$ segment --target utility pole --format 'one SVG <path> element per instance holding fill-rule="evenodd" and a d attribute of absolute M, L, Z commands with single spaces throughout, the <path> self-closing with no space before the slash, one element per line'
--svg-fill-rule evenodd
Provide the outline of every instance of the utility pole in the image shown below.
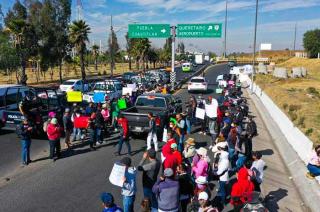
<path fill-rule="evenodd" d="M 294 36 L 294 41 L 293 50 L 295 53 L 296 47 L 296 42 L 297 28 L 297 23 L 295 23 L 295 27 Z"/>
<path fill-rule="evenodd" d="M 227 54 L 226 53 L 227 37 L 227 24 L 228 8 L 228 1 L 226 0 L 225 5 L 225 23 L 224 38 L 224 57 L 225 59 Z"/>
<path fill-rule="evenodd" d="M 256 8 L 255 21 L 254 36 L 253 52 L 253 71 L 251 76 L 252 80 L 251 78 L 252 85 L 251 83 L 251 90 L 253 94 L 253 86 L 254 80 L 255 68 L 256 52 L 256 41 L 257 27 L 258 11 L 258 0 L 256 0 Z"/>
<path fill-rule="evenodd" d="M 113 52 L 113 29 L 112 14 L 111 16 L 111 21 L 110 34 L 111 38 L 110 36 L 110 64 L 111 78 L 113 78 L 114 63 Z"/>
<path fill-rule="evenodd" d="M 175 44 L 176 30 L 176 26 L 172 26 L 171 28 L 172 36 L 172 59 L 170 78 L 171 86 L 173 89 L 176 81 L 175 64 Z"/>

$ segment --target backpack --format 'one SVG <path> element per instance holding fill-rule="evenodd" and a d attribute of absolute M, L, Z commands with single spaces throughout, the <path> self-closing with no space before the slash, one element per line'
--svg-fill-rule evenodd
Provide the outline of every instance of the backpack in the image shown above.
<path fill-rule="evenodd" d="M 47 132 L 49 121 L 50 120 L 48 120 L 44 122 L 43 125 L 43 131 L 46 132 Z"/>

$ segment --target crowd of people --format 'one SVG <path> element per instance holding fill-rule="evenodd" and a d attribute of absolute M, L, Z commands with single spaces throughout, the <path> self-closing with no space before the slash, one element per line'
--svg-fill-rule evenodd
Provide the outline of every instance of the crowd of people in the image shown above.
<path fill-rule="evenodd" d="M 147 149 L 137 167 L 133 166 L 130 155 L 132 155 L 128 120 L 121 115 L 121 111 L 133 104 L 136 96 L 125 95 L 118 99 L 101 104 L 91 103 L 85 107 L 75 104 L 70 108 L 66 108 L 61 118 L 54 112 L 50 112 L 48 120 L 43 124 L 43 130 L 47 135 L 50 150 L 49 158 L 55 161 L 61 157 L 60 139 L 64 136 L 64 143 L 66 151 L 72 150 L 75 141 L 87 139 L 90 149 L 95 150 L 96 146 L 102 144 L 111 133 L 120 133 L 116 155 L 122 155 L 122 145 L 126 143 L 128 156 L 121 159 L 120 163 L 126 166 L 126 173 L 122 180 L 122 209 L 115 205 L 113 196 L 109 193 L 104 193 L 100 196 L 103 203 L 103 211 L 123 211 L 128 212 L 133 211 L 137 191 L 136 184 L 136 178 L 137 172 L 142 172 L 143 198 L 141 205 L 141 211 L 164 211 L 168 212 L 185 211 L 221 211 L 229 201 L 238 212 L 250 198 L 253 191 L 260 192 L 260 186 L 263 181 L 264 162 L 261 153 L 252 151 L 252 138 L 257 135 L 257 127 L 253 119 L 249 116 L 246 101 L 242 96 L 241 86 L 231 82 L 224 90 L 222 94 L 216 99 L 209 96 L 207 100 L 202 96 L 198 97 L 191 95 L 182 114 L 177 114 L 169 119 L 166 128 L 159 129 L 154 115 L 151 111 L 148 115 L 149 121 L 149 130 L 147 138 Z M 16 130 L 22 142 L 22 161 L 25 166 L 31 162 L 30 155 L 31 135 L 33 128 L 26 117 Z M 198 134 L 211 136 L 208 147 L 198 145 L 192 135 L 196 128 L 200 128 Z M 199 118 L 196 114 L 198 109 L 205 109 L 205 117 Z M 160 148 L 159 130 L 164 134 L 164 145 Z M 217 192 L 214 197 L 211 183 L 217 181 Z M 149 92 L 163 92 L 162 88 L 158 90 Z"/>
<path fill-rule="evenodd" d="M 261 152 L 252 152 L 252 138 L 257 135 L 257 127 L 253 119 L 248 114 L 248 109 L 240 87 L 232 86 L 226 88 L 221 96 L 217 99 L 210 97 L 206 100 L 202 97 L 198 98 L 192 95 L 187 103 L 185 112 L 170 118 L 168 127 L 165 131 L 166 135 L 165 143 L 160 150 L 157 142 L 151 144 L 151 140 L 158 140 L 157 136 L 152 113 L 149 114 L 149 121 L 150 130 L 148 135 L 147 150 L 144 154 L 139 164 L 133 165 L 130 157 L 123 157 L 120 162 L 126 167 L 126 173 L 122 180 L 122 198 L 123 209 L 115 205 L 112 193 L 103 193 L 101 197 L 103 204 L 103 211 L 123 211 L 128 212 L 133 211 L 137 193 L 136 182 L 136 176 L 138 172 L 142 172 L 142 184 L 143 198 L 140 211 L 157 211 L 161 212 L 196 211 L 222 211 L 226 204 L 231 203 L 235 211 L 240 211 L 250 199 L 255 192 L 261 192 L 260 186 L 263 181 L 263 172 L 265 165 Z M 199 134 L 210 135 L 210 143 L 207 148 L 199 145 L 192 135 L 196 126 L 200 126 Z M 196 109 L 206 107 L 215 108 L 215 112 L 207 110 L 204 119 L 196 118 Z M 217 181 L 216 195 L 213 195 L 213 188 L 210 184 Z"/>

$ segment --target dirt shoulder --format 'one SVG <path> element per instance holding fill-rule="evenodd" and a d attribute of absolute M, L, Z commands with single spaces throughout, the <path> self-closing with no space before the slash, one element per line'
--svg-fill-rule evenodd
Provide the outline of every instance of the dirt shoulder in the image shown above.
<path fill-rule="evenodd" d="M 288 69 L 288 72 L 293 67 L 304 66 L 308 71 L 308 75 L 306 78 L 288 79 L 279 79 L 269 75 L 257 75 L 256 82 L 261 88 L 265 92 L 270 96 L 273 100 L 288 116 L 299 129 L 304 133 L 316 144 L 320 144 L 320 60 L 316 59 L 293 58 L 285 62 L 275 66 L 280 67 L 284 67 Z"/>

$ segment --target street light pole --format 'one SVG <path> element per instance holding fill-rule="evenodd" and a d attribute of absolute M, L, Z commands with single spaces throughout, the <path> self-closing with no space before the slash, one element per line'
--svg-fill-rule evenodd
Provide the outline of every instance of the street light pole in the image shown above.
<path fill-rule="evenodd" d="M 256 41 L 257 27 L 258 11 L 258 0 L 256 0 L 256 8 L 255 21 L 254 36 L 253 52 L 253 71 L 251 77 L 252 78 L 251 81 L 251 90 L 253 94 L 253 86 L 254 80 L 255 68 L 256 52 Z"/>
<path fill-rule="evenodd" d="M 172 89 L 174 89 L 174 86 L 176 81 L 175 64 L 175 44 L 176 30 L 176 26 L 172 26 L 171 28 L 172 36 L 172 56 L 171 67 L 170 80 Z"/>
<path fill-rule="evenodd" d="M 226 51 L 227 35 L 227 24 L 228 8 L 228 0 L 226 0 L 225 5 L 225 23 L 224 38 L 224 58 L 226 58 Z"/>

